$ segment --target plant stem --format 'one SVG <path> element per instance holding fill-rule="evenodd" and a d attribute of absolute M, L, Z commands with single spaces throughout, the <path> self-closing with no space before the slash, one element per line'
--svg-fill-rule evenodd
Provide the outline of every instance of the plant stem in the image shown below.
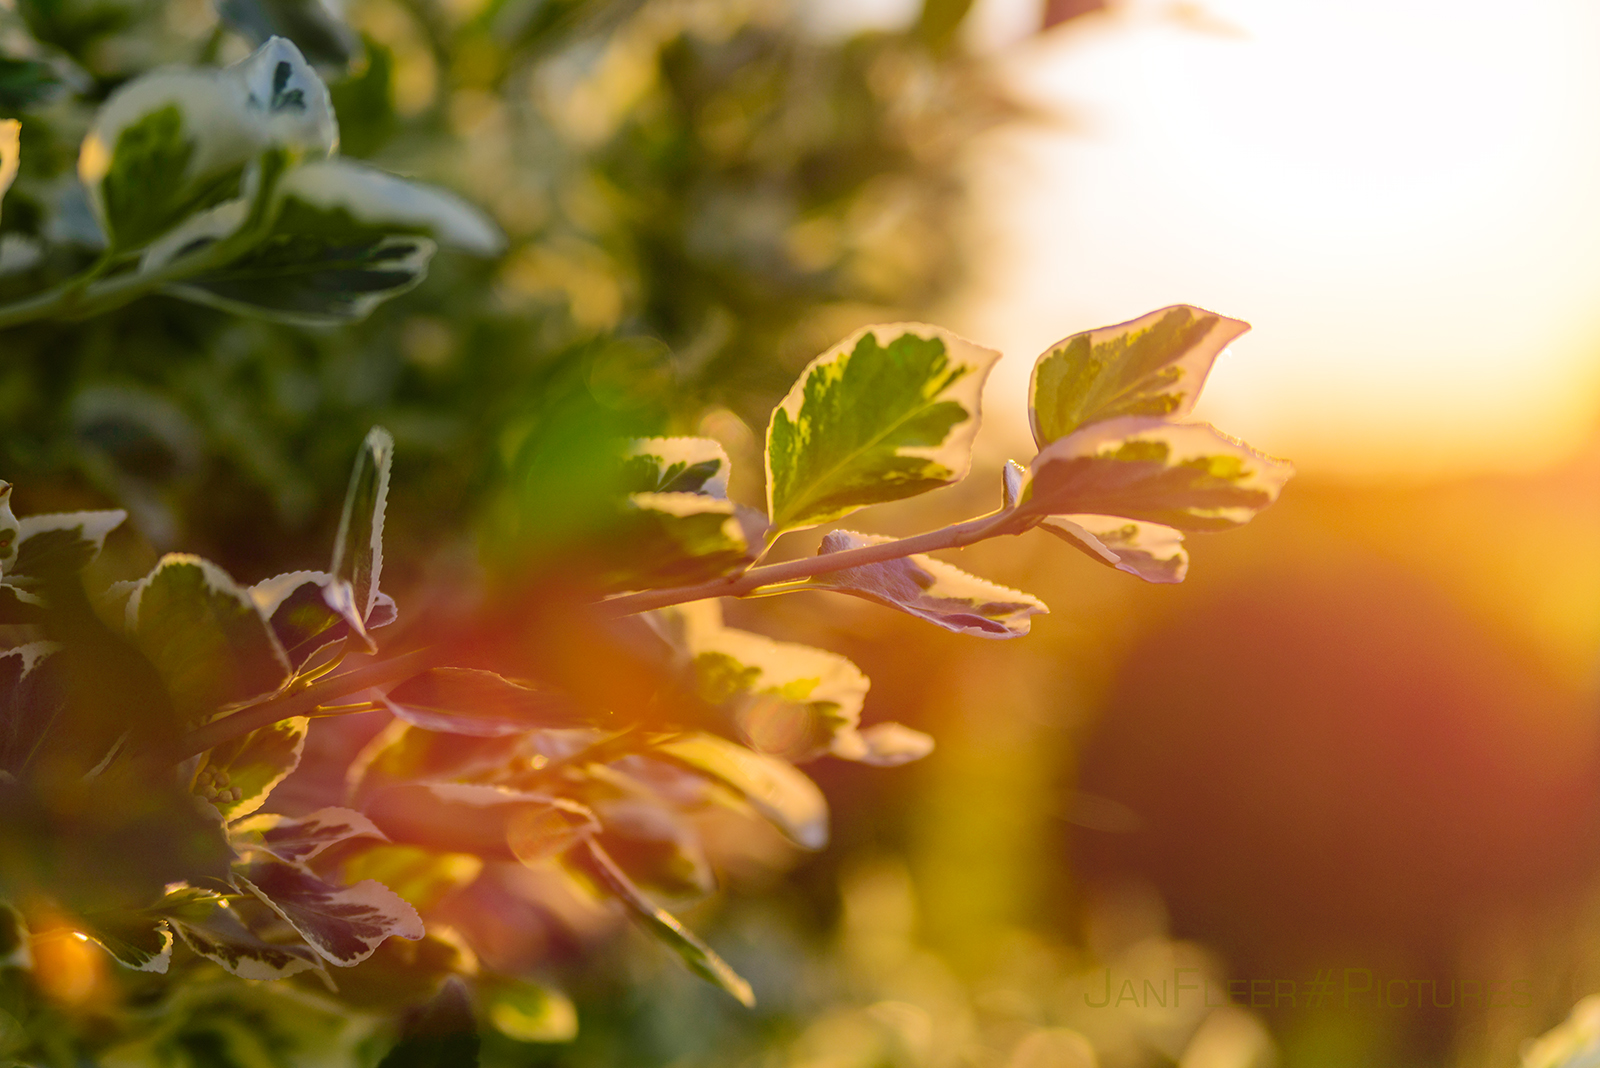
<path fill-rule="evenodd" d="M 318 706 L 365 689 L 402 681 L 437 665 L 441 657 L 439 650 L 426 648 L 362 666 L 321 680 L 305 688 L 274 697 L 203 725 L 180 738 L 172 752 L 172 760 L 179 762 L 255 730 L 282 720 L 312 713 Z"/>
<path fill-rule="evenodd" d="M 1001 535 L 1022 533 L 1029 525 L 1012 510 L 1004 510 L 911 537 L 752 568 L 738 574 L 695 585 L 644 591 L 616 596 L 603 600 L 595 607 L 601 616 L 618 617 L 715 597 L 744 597 L 772 584 L 795 582 L 828 573 L 942 549 L 958 548 Z"/>

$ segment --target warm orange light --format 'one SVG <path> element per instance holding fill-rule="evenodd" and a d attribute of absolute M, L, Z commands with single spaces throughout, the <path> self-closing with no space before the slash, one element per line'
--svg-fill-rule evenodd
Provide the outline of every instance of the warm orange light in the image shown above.
<path fill-rule="evenodd" d="M 32 976 L 40 991 L 51 1001 L 69 1009 L 84 1009 L 104 1001 L 109 995 L 105 953 L 82 933 L 70 927 L 59 916 L 30 916 L 30 924 L 33 930 L 30 947 L 33 963 Z"/>

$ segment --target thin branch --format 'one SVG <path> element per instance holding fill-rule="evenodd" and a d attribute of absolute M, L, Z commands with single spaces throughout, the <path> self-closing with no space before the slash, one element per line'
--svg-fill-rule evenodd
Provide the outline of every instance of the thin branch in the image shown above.
<path fill-rule="evenodd" d="M 319 706 L 372 687 L 401 682 L 439 664 L 442 655 L 438 650 L 430 648 L 418 650 L 326 678 L 305 688 L 287 693 L 247 707 L 191 731 L 175 744 L 172 759 L 179 762 L 255 730 L 292 717 L 312 714 Z"/>
<path fill-rule="evenodd" d="M 738 574 L 695 585 L 637 592 L 608 598 L 595 607 L 601 616 L 618 617 L 710 598 L 747 596 L 773 584 L 795 582 L 824 574 L 937 550 L 963 547 L 996 536 L 1021 533 L 1027 526 L 1012 510 L 1001 511 L 911 537 L 752 568 Z"/>

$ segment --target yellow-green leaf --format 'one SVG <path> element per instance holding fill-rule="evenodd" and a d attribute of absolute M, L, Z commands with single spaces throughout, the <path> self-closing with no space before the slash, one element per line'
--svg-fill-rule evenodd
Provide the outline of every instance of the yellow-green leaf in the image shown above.
<path fill-rule="evenodd" d="M 664 741 L 654 746 L 654 750 L 695 771 L 709 775 L 737 791 L 757 811 L 803 848 L 817 850 L 826 845 L 828 837 L 828 811 L 825 798 L 813 781 L 785 761 L 709 734 L 691 734 Z"/>
<path fill-rule="evenodd" d="M 20 166 L 20 121 L 13 119 L 0 120 L 0 202 L 15 180 Z"/>

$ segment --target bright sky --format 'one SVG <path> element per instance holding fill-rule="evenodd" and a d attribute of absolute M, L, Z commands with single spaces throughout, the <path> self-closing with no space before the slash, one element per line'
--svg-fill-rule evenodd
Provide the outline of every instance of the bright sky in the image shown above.
<path fill-rule="evenodd" d="M 1581 0 L 1205 0 L 1204 6 L 1137 3 L 1002 51 L 1019 90 L 1075 118 L 1076 127 L 1006 133 L 986 153 L 980 171 L 992 244 L 977 263 L 975 290 L 954 314 L 953 326 L 1006 352 L 989 411 L 1021 421 L 1018 403 L 1033 355 L 1064 334 L 1127 319 L 1173 302 L 1198 304 L 1254 323 L 1213 375 L 1200 415 L 1305 469 L 1367 475 L 1529 467 L 1559 458 L 1585 441 L 1600 415 L 1600 5 Z M 1002 36 L 1038 7 L 1030 0 L 991 0 L 979 9 L 986 32 Z"/>

